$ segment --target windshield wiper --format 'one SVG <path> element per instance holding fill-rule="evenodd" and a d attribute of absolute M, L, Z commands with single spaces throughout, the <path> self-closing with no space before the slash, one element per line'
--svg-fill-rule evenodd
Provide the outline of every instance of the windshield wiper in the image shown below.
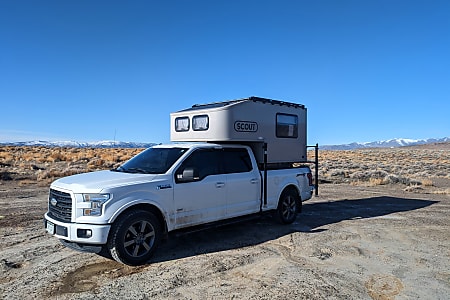
<path fill-rule="evenodd" d="M 149 172 L 148 171 L 141 168 L 136 168 L 136 167 L 134 168 L 130 168 L 126 169 L 122 168 L 124 172 L 133 173 L 141 173 L 145 174 Z"/>
<path fill-rule="evenodd" d="M 125 168 L 122 166 L 120 166 L 118 167 L 110 170 L 116 172 L 133 173 L 138 173 L 149 174 L 152 173 L 147 170 L 140 168 L 135 167 L 131 168 Z"/>
<path fill-rule="evenodd" d="M 124 172 L 126 171 L 125 168 L 121 167 L 123 166 L 119 166 L 116 168 L 114 168 L 109 171 L 120 172 Z"/>

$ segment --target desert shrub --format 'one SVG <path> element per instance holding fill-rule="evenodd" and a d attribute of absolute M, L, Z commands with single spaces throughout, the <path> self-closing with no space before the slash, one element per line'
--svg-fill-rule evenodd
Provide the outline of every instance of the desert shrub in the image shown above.
<path fill-rule="evenodd" d="M 10 167 L 11 165 L 11 163 L 10 162 L 6 162 L 0 161 L 0 167 Z"/>
<path fill-rule="evenodd" d="M 22 157 L 24 161 L 34 161 L 38 156 L 37 157 L 36 153 L 32 152 L 26 152 L 22 154 Z"/>
<path fill-rule="evenodd" d="M 387 183 L 385 179 L 383 178 L 370 178 L 369 180 L 369 184 L 370 186 L 374 186 L 383 185 Z"/>
<path fill-rule="evenodd" d="M 98 158 L 92 158 L 87 164 L 88 168 L 90 169 L 95 168 L 99 168 L 104 167 L 105 163 L 106 162 L 102 159 Z"/>
<path fill-rule="evenodd" d="M 36 184 L 36 180 L 32 179 L 22 179 L 24 180 L 20 180 L 18 184 L 20 185 L 18 186 L 23 186 L 32 184 Z"/>
<path fill-rule="evenodd" d="M 384 179 L 387 175 L 388 177 L 388 173 L 386 171 L 382 170 L 376 170 L 369 172 L 370 176 L 370 179 Z"/>
<path fill-rule="evenodd" d="M 47 162 L 47 158 L 44 156 L 40 156 L 36 158 L 35 161 L 39 163 L 43 163 Z"/>
<path fill-rule="evenodd" d="M 437 177 L 450 178 L 450 173 L 443 172 L 439 171 L 440 172 L 436 172 L 435 176 Z"/>
<path fill-rule="evenodd" d="M 78 170 L 80 169 L 67 168 L 63 169 L 53 168 L 52 169 L 46 170 L 41 170 L 37 172 L 37 179 L 38 181 L 46 179 L 55 179 L 80 173 L 84 171 Z"/>
<path fill-rule="evenodd" d="M 386 176 L 385 179 L 387 182 L 393 184 L 402 183 L 402 179 L 404 179 L 404 178 L 397 175 L 391 174 L 390 174 Z"/>
<path fill-rule="evenodd" d="M 442 194 L 449 195 L 450 193 L 450 188 L 446 188 L 448 189 L 439 189 L 432 192 L 434 194 Z"/>
<path fill-rule="evenodd" d="M 10 172 L 6 171 L 2 171 L 1 173 L 0 171 L 0 180 L 7 181 L 13 180 L 13 179 Z"/>
<path fill-rule="evenodd" d="M 356 181 L 369 181 L 369 180 L 371 177 L 370 172 L 366 171 L 357 171 L 353 173 L 348 177 Z"/>
<path fill-rule="evenodd" d="M 423 188 L 417 185 L 411 185 L 404 188 L 404 191 L 408 192 L 412 192 L 419 193 L 423 191 Z"/>
<path fill-rule="evenodd" d="M 80 154 L 77 154 L 77 156 L 73 156 L 71 161 L 74 162 L 85 163 L 89 162 L 90 158 L 91 157 L 85 156 L 87 155 L 80 153 L 82 154 L 78 153 Z"/>
<path fill-rule="evenodd" d="M 60 151 L 56 152 L 57 151 L 53 152 L 49 155 L 48 161 L 53 162 L 57 162 L 62 161 L 66 158 L 65 157 L 62 153 L 58 152 Z"/>
<path fill-rule="evenodd" d="M 422 179 L 421 182 L 422 185 L 425 186 L 433 186 L 433 181 L 431 179 L 425 178 L 427 179 Z"/>
<path fill-rule="evenodd" d="M 335 169 L 330 172 L 329 176 L 334 177 L 348 177 L 348 171 L 341 169 Z"/>

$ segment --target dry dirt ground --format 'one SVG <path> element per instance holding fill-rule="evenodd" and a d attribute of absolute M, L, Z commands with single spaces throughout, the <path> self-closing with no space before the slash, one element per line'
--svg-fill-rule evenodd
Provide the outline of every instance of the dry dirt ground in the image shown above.
<path fill-rule="evenodd" d="M 290 225 L 279 225 L 268 217 L 224 227 L 180 236 L 171 236 L 156 253 L 151 264 L 140 267 L 128 267 L 94 254 L 79 253 L 65 248 L 55 239 L 45 234 L 42 219 L 47 203 L 47 188 L 33 185 L 18 185 L 13 181 L 0 182 L 0 299 L 274 299 L 450 299 L 450 195 L 406 192 L 398 185 L 361 186 L 346 184 L 324 184 L 320 186 L 320 195 L 305 203 L 297 221 Z"/>

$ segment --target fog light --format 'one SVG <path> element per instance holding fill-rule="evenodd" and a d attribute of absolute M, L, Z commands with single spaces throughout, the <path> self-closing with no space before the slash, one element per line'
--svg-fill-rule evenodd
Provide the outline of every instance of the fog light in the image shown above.
<path fill-rule="evenodd" d="M 68 231 L 66 227 L 57 225 L 55 227 L 55 233 L 58 235 L 67 237 L 68 235 Z"/>
<path fill-rule="evenodd" d="M 77 237 L 80 238 L 88 238 L 92 237 L 92 230 L 88 229 L 77 229 Z"/>

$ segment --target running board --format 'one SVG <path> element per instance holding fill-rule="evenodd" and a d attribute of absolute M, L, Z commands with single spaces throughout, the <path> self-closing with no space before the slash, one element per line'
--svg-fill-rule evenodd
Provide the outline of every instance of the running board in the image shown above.
<path fill-rule="evenodd" d="M 171 236 L 172 234 L 176 237 L 199 232 L 207 230 L 235 224 L 253 220 L 258 219 L 270 212 L 266 212 L 258 213 L 253 214 L 239 217 L 232 218 L 214 222 L 198 225 L 186 228 L 179 229 L 169 233 Z"/>

